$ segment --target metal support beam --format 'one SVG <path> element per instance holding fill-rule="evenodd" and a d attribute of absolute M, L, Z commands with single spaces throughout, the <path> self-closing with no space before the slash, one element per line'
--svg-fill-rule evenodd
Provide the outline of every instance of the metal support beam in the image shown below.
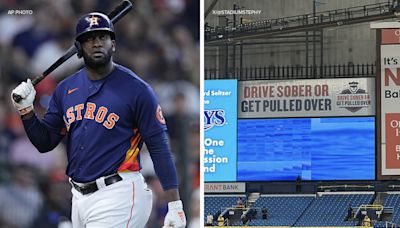
<path fill-rule="evenodd" d="M 315 78 L 316 76 L 316 68 L 315 70 L 316 64 L 316 42 L 315 44 L 316 29 L 312 30 L 313 37 L 312 48 L 313 52 L 313 56 L 312 74 Z M 316 24 L 316 0 L 313 0 L 313 24 Z"/>
<path fill-rule="evenodd" d="M 310 32 L 306 31 L 306 35 L 305 48 L 305 60 L 306 62 L 305 63 L 306 69 L 305 69 L 307 77 L 309 74 L 308 70 L 309 68 L 309 38 L 308 33 Z"/>
<path fill-rule="evenodd" d="M 243 45 L 241 41 L 240 46 L 240 61 L 239 59 L 240 63 L 238 64 L 240 64 L 240 68 L 239 77 L 241 77 L 243 72 Z"/>
<path fill-rule="evenodd" d="M 229 51 L 229 46 L 227 43 L 225 46 L 225 64 L 224 62 L 225 68 L 224 77 L 229 78 L 230 78 L 229 75 L 229 65 L 228 67 L 229 63 L 228 59 L 229 55 L 228 57 Z"/>
<path fill-rule="evenodd" d="M 233 50 L 232 51 L 232 70 L 233 78 L 234 78 L 236 74 L 235 70 L 236 72 L 236 45 L 234 45 L 236 44 L 232 45 Z M 233 14 L 233 27 L 236 27 L 236 14 Z M 233 6 L 233 10 L 236 10 L 238 7 L 235 3 Z"/>
<path fill-rule="evenodd" d="M 323 60 L 324 54 L 323 49 L 324 51 L 323 40 L 323 29 L 320 29 L 320 63 L 321 71 L 320 69 L 321 77 L 322 77 L 324 73 L 322 70 L 322 67 L 324 62 Z"/>

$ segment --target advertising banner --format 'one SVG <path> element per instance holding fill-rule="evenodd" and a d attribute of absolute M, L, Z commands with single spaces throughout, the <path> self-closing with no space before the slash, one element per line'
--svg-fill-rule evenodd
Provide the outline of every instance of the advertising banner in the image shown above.
<path fill-rule="evenodd" d="M 346 78 L 344 79 L 329 79 L 295 80 L 241 81 L 238 85 L 238 118 L 244 118 L 299 117 L 346 116 L 366 116 L 375 115 L 375 83 L 373 78 Z"/>
<path fill-rule="evenodd" d="M 381 95 L 381 127 L 382 131 L 381 142 L 381 155 L 382 175 L 400 175 L 400 95 L 400 45 L 382 45 L 381 48 Z M 399 31 L 397 36 L 400 36 L 400 30 L 397 29 L 393 31 Z"/>
<path fill-rule="evenodd" d="M 237 151 L 237 80 L 205 80 L 204 85 L 204 149 L 204 178 L 205 182 L 230 181 L 236 181 Z"/>
<path fill-rule="evenodd" d="M 228 182 L 226 183 L 205 183 L 204 186 L 204 192 L 207 193 L 243 193 L 246 191 L 245 184 L 244 182 Z"/>

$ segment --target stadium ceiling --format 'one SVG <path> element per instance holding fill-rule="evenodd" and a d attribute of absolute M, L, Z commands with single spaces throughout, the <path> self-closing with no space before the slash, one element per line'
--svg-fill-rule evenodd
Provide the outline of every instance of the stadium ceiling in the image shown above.
<path fill-rule="evenodd" d="M 323 29 L 324 28 L 342 26 L 360 23 L 378 21 L 396 18 L 400 9 L 398 6 L 394 7 L 392 3 L 385 2 L 387 3 L 381 3 L 328 11 L 311 14 L 300 15 L 291 17 L 268 20 L 258 21 L 239 25 L 234 27 L 230 26 L 222 27 L 211 27 L 205 28 L 205 45 L 214 46 L 229 44 L 234 43 L 239 43 L 244 40 L 253 39 L 264 39 L 279 35 L 299 32 L 303 32 Z"/>

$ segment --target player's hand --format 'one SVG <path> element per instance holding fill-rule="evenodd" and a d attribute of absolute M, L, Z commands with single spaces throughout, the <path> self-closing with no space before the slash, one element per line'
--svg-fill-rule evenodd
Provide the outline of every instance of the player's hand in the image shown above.
<path fill-rule="evenodd" d="M 35 98 L 36 92 L 32 83 L 30 79 L 29 79 L 25 82 L 23 82 L 16 87 L 11 93 L 11 99 L 16 109 L 19 111 L 20 115 L 24 115 L 32 111 L 33 109 L 33 103 Z M 22 100 L 18 103 L 15 102 L 12 96 L 12 94 L 17 94 L 22 97 Z"/>
<path fill-rule="evenodd" d="M 166 228 L 168 227 L 179 228 L 184 228 L 186 225 L 186 219 L 185 214 L 183 210 L 183 205 L 181 200 L 176 201 L 170 202 L 168 204 L 168 212 L 166 216 L 165 215 L 164 226 L 162 227 Z"/>

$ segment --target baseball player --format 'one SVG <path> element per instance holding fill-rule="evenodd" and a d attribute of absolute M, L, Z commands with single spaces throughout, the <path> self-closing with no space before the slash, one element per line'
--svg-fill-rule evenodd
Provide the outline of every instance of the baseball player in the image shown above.
<path fill-rule="evenodd" d="M 152 192 L 148 189 L 140 170 L 140 151 L 144 141 L 149 151 L 158 177 L 164 189 L 168 202 L 168 211 L 164 223 L 164 227 L 185 227 L 186 221 L 182 203 L 179 196 L 176 171 L 169 145 L 165 121 L 155 95 L 151 87 L 130 70 L 113 62 L 113 54 L 116 48 L 113 25 L 105 14 L 93 12 L 86 15 L 78 21 L 76 28 L 76 45 L 78 49 L 78 56 L 83 56 L 85 67 L 59 83 L 53 94 L 47 111 L 43 119 L 39 120 L 35 115 L 33 105 L 36 93 L 30 79 L 17 86 L 12 92 L 24 98 L 18 103 L 13 101 L 21 116 L 25 130 L 32 144 L 42 153 L 52 150 L 65 137 L 67 144 L 68 165 L 66 172 L 70 179 L 73 194 L 72 205 L 72 222 L 74 228 L 144 227 L 151 213 L 152 201 Z"/>

